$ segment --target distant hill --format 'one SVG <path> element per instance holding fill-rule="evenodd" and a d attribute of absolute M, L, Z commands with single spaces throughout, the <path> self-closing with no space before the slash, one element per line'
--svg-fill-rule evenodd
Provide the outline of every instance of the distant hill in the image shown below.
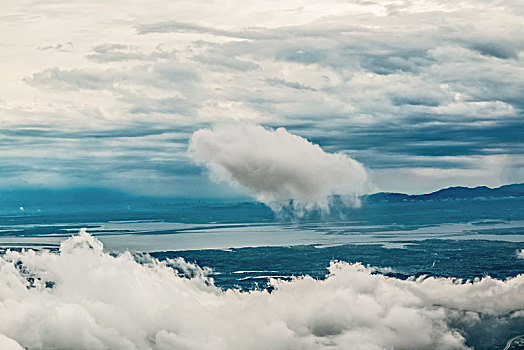
<path fill-rule="evenodd" d="M 496 188 L 490 188 L 485 186 L 481 186 L 473 188 L 459 186 L 442 189 L 428 194 L 414 195 L 409 195 L 401 193 L 391 193 L 381 192 L 366 196 L 362 199 L 372 202 L 391 202 L 414 201 L 435 201 L 475 199 L 482 200 L 502 198 L 520 197 L 524 197 L 524 183 L 522 184 L 516 184 L 506 185 Z"/>
<path fill-rule="evenodd" d="M 98 210 L 116 209 L 143 210 L 171 210 L 175 207 L 184 206 L 194 208 L 207 205 L 218 210 L 222 207 L 226 210 L 239 206 L 245 207 L 260 206 L 255 202 L 233 199 L 215 199 L 193 198 L 160 197 L 133 195 L 114 190 L 99 188 L 78 188 L 76 189 L 46 189 L 0 190 L 0 211 L 9 209 L 14 211 L 35 210 L 52 207 L 59 208 L 81 208 L 92 207 Z M 363 201 L 370 203 L 418 201 L 435 201 L 464 200 L 468 199 L 481 200 L 524 197 L 524 183 L 507 185 L 496 188 L 481 186 L 473 188 L 463 187 L 452 187 L 439 190 L 428 194 L 414 195 L 381 192 L 361 197 Z M 345 206 L 344 201 L 340 199 L 341 206 Z M 332 196 L 336 201 L 339 196 Z"/>

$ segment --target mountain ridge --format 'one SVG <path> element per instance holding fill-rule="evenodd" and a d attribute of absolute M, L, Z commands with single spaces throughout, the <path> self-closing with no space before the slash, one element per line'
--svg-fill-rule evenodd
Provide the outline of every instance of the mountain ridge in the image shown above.
<path fill-rule="evenodd" d="M 85 206 L 123 206 L 140 203 L 154 206 L 159 205 L 163 206 L 191 204 L 196 205 L 202 205 L 206 203 L 221 203 L 227 205 L 252 202 L 248 199 L 236 198 L 216 198 L 164 197 L 131 194 L 115 190 L 103 188 L 77 188 L 75 189 L 36 189 L 14 190 L 0 190 L 0 207 L 25 206 L 41 206 L 52 205 L 65 206 L 73 204 L 81 204 Z M 410 195 L 405 193 L 381 192 L 360 196 L 362 200 L 368 202 L 386 202 L 463 200 L 468 199 L 488 199 L 524 197 L 524 183 L 504 185 L 496 188 L 484 186 L 470 187 L 456 186 L 440 189 L 431 193 Z"/>
<path fill-rule="evenodd" d="M 517 184 L 510 184 L 501 186 L 496 188 L 492 188 L 485 186 L 470 187 L 456 186 L 445 188 L 426 194 L 410 195 L 402 193 L 386 192 L 380 192 L 364 196 L 362 198 L 368 201 L 374 202 L 383 201 L 389 202 L 412 201 L 450 200 L 473 199 L 490 199 L 514 197 L 524 197 L 524 183 L 519 183 Z"/>

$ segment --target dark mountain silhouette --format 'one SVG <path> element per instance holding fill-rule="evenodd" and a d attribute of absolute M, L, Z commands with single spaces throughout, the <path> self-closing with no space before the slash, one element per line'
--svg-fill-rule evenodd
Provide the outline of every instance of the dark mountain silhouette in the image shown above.
<path fill-rule="evenodd" d="M 475 199 L 492 199 L 518 197 L 524 197 L 524 183 L 520 184 L 505 185 L 497 188 L 490 188 L 486 186 L 479 186 L 474 188 L 458 186 L 443 189 L 427 194 L 415 195 L 411 195 L 400 193 L 391 193 L 381 192 L 366 196 L 364 196 L 364 199 L 371 202 L 392 202 L 409 201 L 452 200 Z"/>

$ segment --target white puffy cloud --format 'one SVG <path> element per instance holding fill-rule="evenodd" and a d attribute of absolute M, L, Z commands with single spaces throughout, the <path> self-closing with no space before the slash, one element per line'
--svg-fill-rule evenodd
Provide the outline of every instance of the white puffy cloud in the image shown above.
<path fill-rule="evenodd" d="M 23 350 L 23 348 L 14 340 L 5 336 L 6 335 L 0 334 L 0 348 L 4 350 Z"/>
<path fill-rule="evenodd" d="M 319 146 L 299 136 L 289 133 L 284 127 L 273 130 L 254 124 L 241 123 L 237 124 L 218 125 L 211 129 L 202 129 L 195 132 L 192 136 L 189 150 L 194 159 L 208 167 L 216 178 L 244 187 L 258 200 L 269 205 L 273 208 L 277 208 L 292 200 L 296 208 L 311 209 L 317 208 L 328 210 L 330 195 L 342 195 L 354 204 L 358 204 L 358 196 L 366 192 L 368 185 L 367 172 L 362 164 L 342 153 L 327 153 Z"/>
<path fill-rule="evenodd" d="M 466 349 L 467 328 L 457 330 L 456 324 L 480 325 L 484 316 L 511 322 L 522 320 L 519 310 L 524 309 L 524 274 L 504 281 L 489 278 L 466 282 L 445 278 L 423 278 L 403 280 L 384 276 L 359 264 L 331 263 L 327 279 L 320 281 L 306 276 L 289 281 L 273 280 L 274 292 L 260 291 L 243 292 L 216 288 L 203 269 L 179 259 L 162 262 L 146 257 L 139 264 L 129 252 L 114 256 L 104 252 L 101 243 L 84 232 L 63 242 L 59 253 L 26 251 L 22 252 L 9 251 L 0 258 L 0 344 L 17 349 L 15 341 L 25 348 L 36 349 L 64 348 L 73 349 L 276 349 Z"/>

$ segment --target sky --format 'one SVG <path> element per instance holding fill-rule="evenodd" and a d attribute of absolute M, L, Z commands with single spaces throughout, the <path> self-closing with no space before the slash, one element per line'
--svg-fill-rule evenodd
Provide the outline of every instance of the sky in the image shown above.
<path fill-rule="evenodd" d="M 370 181 L 369 191 L 427 192 L 454 185 L 473 186 L 524 182 L 524 1 L 443 0 L 435 1 L 308 1 L 290 0 L 268 1 L 104 1 L 2 0 L 0 8 L 0 189 L 102 187 L 139 194 L 205 197 L 241 196 L 244 189 L 219 182 L 188 150 L 193 134 L 228 124 L 233 131 L 244 124 L 274 132 L 279 128 L 321 147 L 326 154 L 337 154 L 364 165 Z"/>

